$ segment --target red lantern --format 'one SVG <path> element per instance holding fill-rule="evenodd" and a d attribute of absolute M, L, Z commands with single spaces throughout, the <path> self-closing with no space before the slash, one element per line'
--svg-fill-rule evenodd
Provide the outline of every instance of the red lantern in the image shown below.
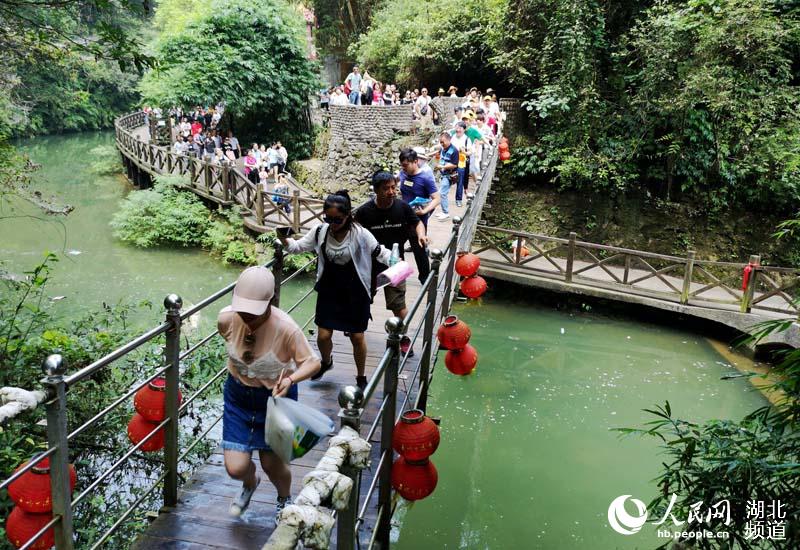
<path fill-rule="evenodd" d="M 8 486 L 8 494 L 17 506 L 26 512 L 38 514 L 51 512 L 52 508 L 50 467 L 49 456 L 37 461 L 34 467 Z M 74 466 L 69 464 L 70 487 L 72 491 L 76 485 L 77 477 Z M 26 466 L 28 461 L 16 469 L 18 470 Z"/>
<path fill-rule="evenodd" d="M 455 263 L 455 269 L 458 274 L 463 277 L 469 277 L 476 274 L 480 266 L 480 259 L 477 255 L 470 253 L 465 253 L 459 255 Z"/>
<path fill-rule="evenodd" d="M 508 162 L 511 158 L 511 153 L 507 150 L 503 150 L 505 151 L 500 151 L 499 158 L 500 160 L 504 162 Z"/>
<path fill-rule="evenodd" d="M 148 422 L 142 415 L 135 413 L 129 422 L 127 429 L 128 436 L 132 443 L 137 444 L 150 434 L 159 423 Z M 142 451 L 149 452 L 158 451 L 164 447 L 164 430 L 162 428 L 140 448 Z"/>
<path fill-rule="evenodd" d="M 426 459 L 437 450 L 440 440 L 440 433 L 437 425 L 420 410 L 415 409 L 404 412 L 399 422 L 395 425 L 392 440 L 392 447 L 399 454 L 409 460 L 418 461 Z"/>
<path fill-rule="evenodd" d="M 158 377 L 135 393 L 134 404 L 135 410 L 147 420 L 151 422 L 162 422 L 166 416 L 165 412 L 166 388 L 166 381 L 164 377 Z M 182 395 L 179 390 L 178 397 L 179 405 L 182 400 Z"/>
<path fill-rule="evenodd" d="M 477 365 L 478 357 L 476 349 L 472 346 L 468 344 L 462 350 L 452 350 L 448 351 L 445 357 L 445 367 L 452 373 L 461 376 L 471 374 Z"/>
<path fill-rule="evenodd" d="M 455 315 L 450 315 L 445 318 L 437 332 L 437 337 L 440 343 L 441 349 L 461 349 L 467 344 L 471 336 L 471 331 L 469 327 Z"/>
<path fill-rule="evenodd" d="M 16 506 L 12 510 L 7 519 L 6 526 L 6 535 L 8 539 L 15 548 L 19 548 L 25 544 L 47 524 L 52 518 L 51 513 L 29 513 Z M 55 537 L 53 528 L 49 528 L 30 548 L 34 550 L 47 550 L 55 545 Z"/>
<path fill-rule="evenodd" d="M 411 501 L 420 500 L 430 495 L 434 490 L 438 481 L 438 473 L 433 463 L 429 460 L 420 461 L 418 462 L 408 461 L 401 456 L 393 463 L 391 474 L 391 483 L 393 488 L 404 498 Z"/>
<path fill-rule="evenodd" d="M 503 138 L 498 146 L 498 150 L 502 153 L 504 151 L 509 151 L 509 147 L 508 142 L 505 138 Z"/>
<path fill-rule="evenodd" d="M 475 275 L 476 276 L 469 277 L 463 280 L 460 287 L 461 292 L 469 298 L 476 299 L 484 294 L 488 287 L 487 283 L 482 277 Z"/>

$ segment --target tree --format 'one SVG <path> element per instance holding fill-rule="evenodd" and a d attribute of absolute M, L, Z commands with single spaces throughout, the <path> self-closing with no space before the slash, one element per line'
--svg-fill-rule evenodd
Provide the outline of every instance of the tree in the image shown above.
<path fill-rule="evenodd" d="M 281 140 L 294 156 L 309 154 L 312 143 L 312 134 L 307 110 L 309 97 L 318 85 L 315 66 L 306 56 L 302 18 L 283 0 L 268 0 L 257 3 L 240 0 L 212 0 L 209 10 L 186 22 L 184 28 L 175 34 L 163 34 L 155 45 L 159 68 L 148 72 L 142 80 L 141 91 L 146 100 L 160 106 L 210 104 L 223 100 L 232 118 L 228 121 L 242 138 L 261 141 Z"/>
<path fill-rule="evenodd" d="M 486 62 L 491 52 L 485 35 L 499 25 L 499 16 L 503 11 L 506 0 L 432 0 L 423 4 L 410 0 L 398 0 L 384 5 L 374 16 L 372 26 L 350 47 L 350 51 L 377 80 L 409 86 L 446 87 L 451 84 L 497 86 L 497 78 L 492 66 Z"/>

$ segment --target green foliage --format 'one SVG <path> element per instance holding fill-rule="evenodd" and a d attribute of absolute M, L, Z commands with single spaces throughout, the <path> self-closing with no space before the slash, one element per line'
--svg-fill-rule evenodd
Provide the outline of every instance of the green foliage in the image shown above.
<path fill-rule="evenodd" d="M 738 548 L 748 549 L 765 548 L 795 548 L 800 546 L 800 528 L 790 519 L 786 525 L 786 540 L 747 540 L 745 527 L 749 520 L 745 509 L 749 500 L 769 502 L 780 500 L 786 505 L 795 502 L 800 483 L 800 350 L 794 349 L 778 354 L 776 363 L 769 371 L 771 383 L 765 387 L 775 399 L 775 405 L 759 408 L 740 421 L 716 420 L 698 423 L 676 418 L 668 403 L 647 411 L 656 417 L 643 429 L 618 429 L 622 433 L 656 437 L 664 443 L 663 448 L 668 460 L 662 462 L 663 468 L 657 479 L 659 494 L 648 507 L 663 513 L 673 493 L 678 497 L 673 511 L 677 517 L 688 517 L 691 505 L 701 500 L 707 505 L 728 498 L 731 504 L 731 523 L 726 529 Z M 742 339 L 738 344 L 757 343 L 773 333 L 790 329 L 796 320 L 790 318 L 767 321 L 752 328 L 752 336 Z M 714 540 L 698 539 L 698 548 L 718 548 Z M 756 373 L 743 373 L 728 378 L 763 376 Z M 703 529 L 703 524 L 687 525 L 687 530 Z"/>
<path fill-rule="evenodd" d="M 232 125 L 241 139 L 263 141 L 281 140 L 294 157 L 309 155 L 313 142 L 313 135 L 307 108 L 309 95 L 317 88 L 316 66 L 306 58 L 302 18 L 284 0 L 267 0 L 255 3 L 244 0 L 213 0 L 207 15 L 190 19 L 179 33 L 161 35 L 156 45 L 156 54 L 161 67 L 146 74 L 141 84 L 142 93 L 147 101 L 161 106 L 206 104 L 225 101 L 227 112 L 233 116 Z"/>
<path fill-rule="evenodd" d="M 520 0 L 510 4 L 500 31 L 487 34 L 493 52 L 492 63 L 504 71 L 512 85 L 528 99 L 527 106 L 536 125 L 536 143 L 516 149 L 511 167 L 517 177 L 533 177 L 565 187 L 626 191 L 646 187 L 668 198 L 682 194 L 717 209 L 732 203 L 784 208 L 800 198 L 797 187 L 800 180 L 800 98 L 797 69 L 800 58 L 800 22 L 796 8 L 766 0 L 693 0 L 686 2 L 632 2 L 609 8 L 595 0 L 566 1 Z"/>
<path fill-rule="evenodd" d="M 21 281 L 3 280 L 0 295 L 0 385 L 35 389 L 42 375 L 39 367 L 46 356 L 54 352 L 62 354 L 70 371 L 75 371 L 102 357 L 140 333 L 129 321 L 133 313 L 151 305 L 145 302 L 136 306 L 127 304 L 103 305 L 99 311 L 69 321 L 57 320 L 47 307 L 46 285 L 57 258 L 49 253 L 42 262 L 27 273 Z M 142 453 L 135 453 L 121 468 L 98 487 L 75 509 L 76 547 L 89 547 L 158 476 L 161 470 L 159 462 Z M 164 339 L 145 345 L 132 354 L 111 364 L 67 392 L 68 425 L 74 430 L 161 366 Z M 103 420 L 70 441 L 70 460 L 76 465 L 78 476 L 77 491 L 82 491 L 130 448 L 125 426 L 132 413 L 132 400 L 128 400 Z M 45 417 L 42 406 L 7 422 L 0 430 L 0 475 L 5 478 L 24 461 L 47 447 L 45 429 L 38 423 Z M 225 352 L 220 340 L 214 340 L 181 362 L 181 389 L 186 396 L 193 393 L 224 365 Z M 213 420 L 212 409 L 219 405 L 202 398 L 192 402 L 186 415 L 181 418 L 181 448 L 185 448 Z M 157 490 L 129 520 L 110 544 L 125 548 L 145 524 L 143 512 L 159 507 L 159 494 Z M 181 475 L 185 476 L 212 451 L 211 443 L 204 442 L 196 447 L 181 465 Z M 0 498 L 0 515 L 7 516 L 11 503 L 4 491 Z M 220 380 L 210 387 L 208 396 L 219 395 L 222 386 Z M 187 337 L 195 337 L 190 326 L 183 329 Z M 0 548 L 9 548 L 4 537 L 0 541 Z"/>
<path fill-rule="evenodd" d="M 350 47 L 350 51 L 374 77 L 381 81 L 410 86 L 426 85 L 432 87 L 437 84 L 445 86 L 453 82 L 474 82 L 479 79 L 492 80 L 492 70 L 485 62 L 489 50 L 486 38 L 487 31 L 497 24 L 496 18 L 503 12 L 506 0 L 430 0 L 422 10 L 419 3 L 412 0 L 402 0 L 387 3 L 376 13 L 369 31 L 364 34 Z"/>
<path fill-rule="evenodd" d="M 116 238 L 135 246 L 145 248 L 159 246 L 203 247 L 225 264 L 254 265 L 265 262 L 271 257 L 275 240 L 274 231 L 254 238 L 244 228 L 241 211 L 236 206 L 223 214 L 211 213 L 193 193 L 179 189 L 180 177 L 162 176 L 157 178 L 153 189 L 132 192 L 122 202 L 119 211 L 114 214 L 111 223 Z M 304 265 L 313 257 L 309 254 L 289 255 L 284 262 L 284 269 L 294 271 Z"/>
<path fill-rule="evenodd" d="M 139 247 L 148 247 L 164 245 L 197 246 L 203 244 L 203 236 L 210 223 L 211 214 L 205 206 L 191 193 L 179 191 L 175 184 L 176 177 L 162 177 L 157 179 L 154 189 L 133 192 L 122 202 L 120 210 L 112 217 L 111 223 L 115 237 Z"/>

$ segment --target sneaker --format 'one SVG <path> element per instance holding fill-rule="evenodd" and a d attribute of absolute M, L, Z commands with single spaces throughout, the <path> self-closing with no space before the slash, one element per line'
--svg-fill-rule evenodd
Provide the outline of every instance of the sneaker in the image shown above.
<path fill-rule="evenodd" d="M 461 207 L 462 206 L 462 202 L 460 201 L 456 201 L 456 205 L 457 207 Z"/>
<path fill-rule="evenodd" d="M 411 348 L 411 339 L 407 336 L 403 336 L 400 342 L 400 350 L 403 355 L 407 355 L 409 358 L 414 356 L 414 352 Z"/>
<path fill-rule="evenodd" d="M 448 219 L 450 217 L 448 213 L 443 213 L 443 212 L 436 215 L 437 219 L 442 220 Z"/>
<path fill-rule="evenodd" d="M 248 488 L 243 485 L 241 493 L 238 496 L 231 504 L 229 509 L 229 513 L 231 516 L 238 517 L 246 510 L 254 493 L 259 485 L 261 481 L 260 477 L 256 476 L 256 483 L 254 487 Z"/>
<path fill-rule="evenodd" d="M 356 376 L 356 385 L 364 392 L 368 384 L 368 380 L 366 376 Z"/>
<path fill-rule="evenodd" d="M 275 525 L 277 526 L 278 521 L 280 517 L 281 512 L 283 511 L 286 506 L 292 504 L 291 495 L 286 497 L 277 497 L 276 509 L 275 518 Z"/>
<path fill-rule="evenodd" d="M 404 251 L 407 252 L 411 252 L 412 250 L 411 246 L 410 244 L 406 244 L 404 248 Z"/>
<path fill-rule="evenodd" d="M 325 373 L 333 368 L 333 360 L 332 357 L 328 363 L 322 362 L 320 370 L 314 375 L 310 379 L 314 381 L 319 380 Z"/>

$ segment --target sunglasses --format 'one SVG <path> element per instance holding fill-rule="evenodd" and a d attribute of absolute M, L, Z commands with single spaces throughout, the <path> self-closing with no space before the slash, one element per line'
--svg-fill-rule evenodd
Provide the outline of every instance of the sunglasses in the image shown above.
<path fill-rule="evenodd" d="M 336 217 L 324 216 L 323 219 L 324 222 L 333 225 L 337 225 L 341 224 L 345 222 L 346 218 L 342 217 Z"/>

